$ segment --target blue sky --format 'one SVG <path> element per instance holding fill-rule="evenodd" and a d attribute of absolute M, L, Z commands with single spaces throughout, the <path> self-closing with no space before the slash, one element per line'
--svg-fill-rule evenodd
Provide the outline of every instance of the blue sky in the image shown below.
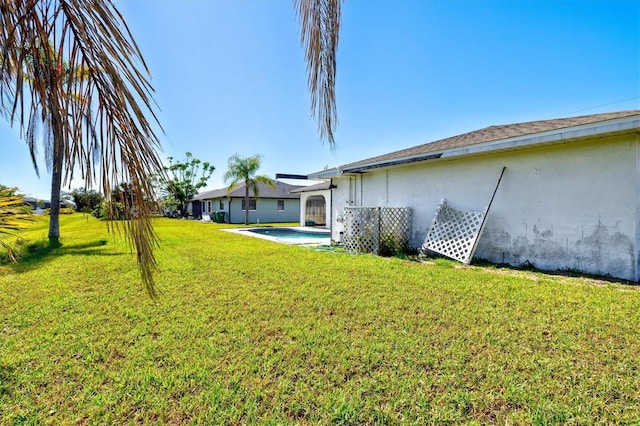
<path fill-rule="evenodd" d="M 320 141 L 314 121 L 310 117 L 305 67 L 292 1 L 280 0 L 129 0 L 117 2 L 151 70 L 162 126 L 163 157 L 183 158 L 186 151 L 217 166 L 207 189 L 223 188 L 227 159 L 236 152 L 243 156 L 263 154 L 263 174 L 290 173 L 305 174 L 492 125 L 640 108 L 640 3 L 636 0 L 347 0 L 344 4 L 338 59 L 337 91 L 339 120 L 334 151 Z M 0 182 L 40 198 L 48 198 L 50 178 L 42 165 L 41 178 L 36 178 L 26 147 L 17 130 L 0 120 Z M 83 186 L 82 181 L 73 181 L 72 188 Z"/>

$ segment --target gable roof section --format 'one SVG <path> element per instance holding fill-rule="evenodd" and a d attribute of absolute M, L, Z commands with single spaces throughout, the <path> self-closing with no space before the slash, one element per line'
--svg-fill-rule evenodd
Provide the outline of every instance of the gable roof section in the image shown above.
<path fill-rule="evenodd" d="M 299 198 L 299 194 L 295 193 L 291 193 L 296 189 L 300 189 L 300 186 L 290 185 L 283 182 L 272 180 L 276 188 L 273 189 L 262 183 L 258 183 L 259 193 L 259 198 L 291 199 L 295 199 Z M 218 189 L 201 193 L 194 197 L 191 201 L 196 201 L 209 199 L 228 198 L 244 198 L 245 194 L 245 185 L 244 182 L 236 187 L 232 192 L 228 193 L 226 188 Z M 253 192 L 250 189 L 249 194 L 250 198 L 254 196 Z"/>
<path fill-rule="evenodd" d="M 307 186 L 303 186 L 296 189 L 291 192 L 296 193 L 311 192 L 313 191 L 326 190 L 331 189 L 331 185 L 332 185 L 330 181 L 324 181 L 319 183 Z"/>
<path fill-rule="evenodd" d="M 438 158 L 446 158 L 448 152 L 457 151 L 457 155 L 471 154 L 498 149 L 506 149 L 518 146 L 532 145 L 536 143 L 546 143 L 586 136 L 585 132 L 579 130 L 580 126 L 594 125 L 605 122 L 633 117 L 638 117 L 618 130 L 638 129 L 640 125 L 640 109 L 582 116 L 493 126 L 397 151 L 344 165 L 334 169 L 310 174 L 309 178 L 324 178 L 350 172 L 359 172 L 369 169 L 421 161 Z M 578 128 L 571 134 L 562 134 L 564 129 Z M 482 146 L 492 144 L 491 148 Z M 502 140 L 505 144 L 497 144 Z"/>

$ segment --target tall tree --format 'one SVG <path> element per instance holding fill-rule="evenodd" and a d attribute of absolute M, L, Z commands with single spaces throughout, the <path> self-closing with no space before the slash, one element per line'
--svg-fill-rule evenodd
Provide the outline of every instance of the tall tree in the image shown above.
<path fill-rule="evenodd" d="M 39 108 L 36 114 L 30 114 L 25 137 L 36 173 L 39 178 L 39 168 L 36 160 L 37 146 L 41 136 L 44 145 L 46 166 L 48 170 L 52 175 L 50 191 L 49 240 L 54 243 L 59 243 L 59 218 L 61 203 L 70 198 L 69 194 L 61 191 L 63 175 L 64 152 L 63 147 L 65 134 L 60 137 L 56 134 L 55 123 L 61 119 Z M 81 117 L 88 126 L 92 127 L 90 108 L 87 100 L 72 90 L 72 83 L 88 77 L 88 69 L 83 66 L 74 68 L 61 58 L 53 45 L 49 42 L 42 43 L 37 50 L 41 61 L 49 63 L 55 71 L 55 75 L 51 82 L 50 91 L 58 91 L 72 103 L 72 108 L 82 112 Z M 42 75 L 37 76 L 33 73 L 42 74 L 43 70 L 34 66 L 24 66 L 26 81 L 34 85 Z M 26 55 L 27 65 L 35 64 L 34 51 Z M 40 135 L 40 128 L 44 134 Z"/>
<path fill-rule="evenodd" d="M 100 206 L 104 199 L 103 195 L 97 191 L 93 189 L 77 188 L 72 190 L 69 194 L 76 205 L 76 210 L 82 212 L 87 213 L 91 213 L 95 209 Z"/>
<path fill-rule="evenodd" d="M 256 175 L 261 165 L 261 155 L 256 155 L 245 158 L 241 157 L 236 153 L 228 159 L 228 168 L 224 176 L 225 182 L 230 182 L 227 192 L 230 193 L 237 188 L 239 184 L 244 183 L 245 187 L 245 201 L 244 205 L 245 215 L 245 225 L 249 225 L 249 210 L 250 190 L 256 198 L 259 196 L 259 183 L 262 183 L 274 189 L 274 184 L 271 178 L 265 175 Z"/>
<path fill-rule="evenodd" d="M 79 172 L 88 188 L 97 183 L 105 194 L 120 181 L 130 182 L 136 193 L 136 215 L 125 226 L 126 235 L 136 248 L 138 262 L 145 287 L 152 296 L 156 296 L 152 273 L 155 262 L 153 248 L 157 240 L 151 224 L 153 181 L 149 176 L 163 173 L 156 149 L 160 146 L 152 124 L 159 124 L 153 109 L 152 87 L 147 80 L 148 70 L 140 52 L 123 18 L 111 0 L 0 0 L 0 115 L 7 117 L 12 125 L 17 122 L 25 133 L 35 132 L 37 123 L 43 123 L 51 130 L 44 135 L 51 138 L 50 149 L 53 194 L 60 185 L 57 181 L 70 182 L 75 171 Z M 300 22 L 301 42 L 305 50 L 312 115 L 316 118 L 321 137 L 334 147 L 334 133 L 337 122 L 335 95 L 336 58 L 342 0 L 293 0 Z M 53 221 L 50 232 L 51 241 L 58 241 L 60 228 Z M 35 159 L 35 143 L 29 149 Z M 51 197 L 56 210 L 60 205 Z M 82 70 L 81 79 L 74 70 Z"/>
<path fill-rule="evenodd" d="M 193 198 L 197 194 L 199 189 L 205 187 L 209 178 L 216 168 L 208 162 L 204 162 L 193 157 L 192 153 L 186 151 L 186 159 L 182 161 L 174 161 L 173 157 L 168 157 L 170 165 L 165 168 L 165 176 L 158 179 L 165 197 L 169 197 L 178 202 L 182 217 L 187 217 L 187 211 L 186 207 L 189 200 Z"/>
<path fill-rule="evenodd" d="M 78 172 L 88 188 L 97 183 L 105 194 L 122 181 L 129 182 L 137 196 L 135 200 L 135 215 L 128 214 L 124 227 L 129 240 L 136 248 L 139 267 L 147 290 L 152 297 L 156 296 L 152 273 L 156 261 L 152 251 L 157 239 L 151 224 L 153 192 L 150 175 L 164 173 L 157 152 L 159 142 L 153 126 L 160 127 L 153 108 L 152 88 L 147 78 L 148 70 L 123 18 L 111 1 L 69 0 L 0 0 L 0 114 L 7 117 L 12 125 L 18 123 L 29 142 L 38 125 L 44 124 L 50 131 L 44 133 L 45 150 L 51 161 L 53 195 L 62 182 L 69 182 Z M 59 237 L 59 227 L 53 222 L 49 236 L 55 243 Z M 36 143 L 29 143 L 29 150 L 35 160 Z M 52 210 L 60 206 L 52 196 Z"/>

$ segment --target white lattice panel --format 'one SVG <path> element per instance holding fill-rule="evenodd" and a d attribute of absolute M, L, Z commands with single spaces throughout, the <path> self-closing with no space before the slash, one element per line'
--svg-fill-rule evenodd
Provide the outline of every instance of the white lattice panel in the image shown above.
<path fill-rule="evenodd" d="M 379 238 L 380 222 L 379 208 L 363 207 L 345 207 L 344 212 L 344 228 L 343 243 L 346 250 L 350 252 L 365 253 L 378 253 L 379 245 Z"/>
<path fill-rule="evenodd" d="M 409 240 L 411 232 L 412 220 L 412 212 L 411 208 L 397 207 L 382 207 L 380 210 L 380 220 L 381 226 L 380 237 L 379 254 L 387 255 L 391 255 L 403 253 L 407 251 L 409 247 Z"/>
<path fill-rule="evenodd" d="M 401 253 L 408 248 L 412 221 L 412 212 L 410 208 L 394 207 L 344 207 L 344 226 L 343 243 L 346 250 L 351 252 L 383 254 L 388 255 Z"/>
<path fill-rule="evenodd" d="M 467 264 L 471 261 L 475 247 L 475 242 L 479 238 L 486 211 L 481 212 L 456 208 L 448 205 L 444 198 L 439 205 L 432 226 L 422 247 L 422 250 L 427 249 L 457 260 Z"/>

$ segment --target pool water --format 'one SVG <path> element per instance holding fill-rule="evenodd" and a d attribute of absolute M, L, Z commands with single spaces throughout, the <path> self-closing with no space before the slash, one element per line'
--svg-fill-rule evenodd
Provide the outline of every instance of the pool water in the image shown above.
<path fill-rule="evenodd" d="M 315 238 L 322 239 L 330 238 L 330 231 L 309 231 L 299 230 L 287 228 L 257 228 L 255 229 L 250 229 L 247 231 L 254 233 L 262 235 L 270 236 L 276 238 L 283 238 L 294 239 L 298 238 L 303 239 Z"/>

